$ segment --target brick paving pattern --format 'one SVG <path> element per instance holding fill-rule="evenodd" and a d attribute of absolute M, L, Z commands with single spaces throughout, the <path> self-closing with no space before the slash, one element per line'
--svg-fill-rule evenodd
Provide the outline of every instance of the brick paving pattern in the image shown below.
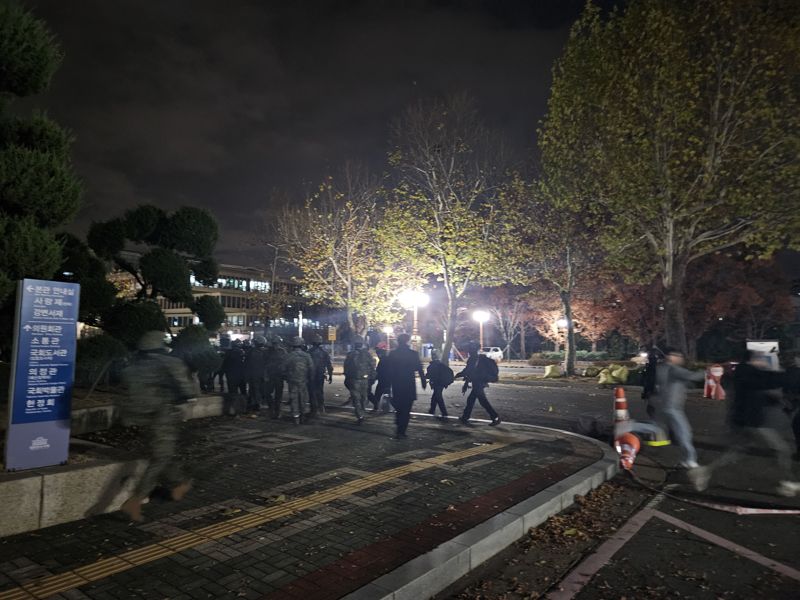
<path fill-rule="evenodd" d="M 349 412 L 335 410 L 315 422 L 298 427 L 259 416 L 199 420 L 185 423 L 183 449 L 196 484 L 183 503 L 152 501 L 145 508 L 147 522 L 133 525 L 115 513 L 0 540 L 0 599 L 13 596 L 20 586 L 44 577 L 55 576 L 104 559 L 227 522 L 246 523 L 252 514 L 259 524 L 239 527 L 230 533 L 141 564 L 51 596 L 57 598 L 296 598 L 339 598 L 601 458 L 601 452 L 593 443 L 551 431 L 504 425 L 496 429 L 483 426 L 468 428 L 417 417 L 411 423 L 409 440 L 392 441 L 393 415 L 376 415 L 359 427 Z M 357 483 L 399 467 L 423 463 L 424 468 L 370 483 L 368 487 L 321 502 L 310 502 L 305 509 L 281 515 L 280 507 L 353 482 Z M 426 460 L 472 450 L 477 453 L 442 464 L 424 464 Z M 256 516 L 270 514 L 271 506 L 278 517 L 265 521 Z"/>

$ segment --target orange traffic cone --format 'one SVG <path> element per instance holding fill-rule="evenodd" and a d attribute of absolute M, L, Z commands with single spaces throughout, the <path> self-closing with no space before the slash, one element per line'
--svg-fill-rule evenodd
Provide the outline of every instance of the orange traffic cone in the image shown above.
<path fill-rule="evenodd" d="M 620 435 L 622 431 L 629 430 L 629 425 L 630 417 L 624 388 L 620 386 L 615 388 L 615 411 L 614 428 L 615 438 Z"/>
<path fill-rule="evenodd" d="M 625 433 L 615 440 L 615 447 L 620 456 L 620 464 L 624 470 L 631 470 L 640 447 L 640 442 L 638 437 L 631 433 Z"/>

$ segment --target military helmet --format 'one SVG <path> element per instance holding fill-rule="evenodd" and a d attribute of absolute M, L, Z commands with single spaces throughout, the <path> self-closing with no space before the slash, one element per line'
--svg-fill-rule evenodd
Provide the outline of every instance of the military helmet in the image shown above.
<path fill-rule="evenodd" d="M 265 337 L 260 335 L 258 335 L 253 338 L 253 343 L 258 347 L 262 347 L 266 345 L 267 341 Z"/>
<path fill-rule="evenodd" d="M 236 339 L 231 342 L 232 347 L 233 347 L 241 349 L 243 345 L 242 340 L 238 339 Z"/>
<path fill-rule="evenodd" d="M 166 332 L 153 330 L 143 334 L 139 341 L 137 346 L 140 351 L 152 351 L 166 348 Z"/>
<path fill-rule="evenodd" d="M 282 343 L 283 340 L 281 338 L 278 334 L 270 332 L 266 336 L 269 343 L 275 345 Z"/>
<path fill-rule="evenodd" d="M 356 347 L 360 347 L 364 345 L 364 338 L 358 335 L 354 335 L 351 337 L 351 341 L 355 348 Z"/>
<path fill-rule="evenodd" d="M 301 347 L 305 345 L 305 341 L 302 337 L 296 336 L 291 339 L 290 344 L 291 347 Z"/>
<path fill-rule="evenodd" d="M 321 335 L 319 334 L 314 334 L 311 338 L 311 343 L 316 345 L 320 345 L 323 343 L 323 339 Z"/>

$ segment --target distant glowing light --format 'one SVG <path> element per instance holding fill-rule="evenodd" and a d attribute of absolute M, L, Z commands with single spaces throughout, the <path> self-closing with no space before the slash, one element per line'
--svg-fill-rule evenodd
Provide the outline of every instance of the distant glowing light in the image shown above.
<path fill-rule="evenodd" d="M 429 295 L 419 290 L 405 290 L 399 294 L 398 298 L 402 306 L 407 309 L 426 307 L 430 300 Z"/>
<path fill-rule="evenodd" d="M 482 310 L 475 310 L 472 314 L 472 319 L 479 323 L 486 323 L 491 317 L 488 311 Z"/>

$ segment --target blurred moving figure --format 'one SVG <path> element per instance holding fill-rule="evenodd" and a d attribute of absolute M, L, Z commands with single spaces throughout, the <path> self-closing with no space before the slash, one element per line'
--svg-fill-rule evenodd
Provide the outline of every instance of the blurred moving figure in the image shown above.
<path fill-rule="evenodd" d="M 672 431 L 672 437 L 682 450 L 683 455 L 680 465 L 688 469 L 695 469 L 699 466 L 697 460 L 697 453 L 692 441 L 692 430 L 684 409 L 687 387 L 692 382 L 704 382 L 705 375 L 704 371 L 693 372 L 683 367 L 685 358 L 682 352 L 673 349 L 667 351 L 665 362 L 657 366 L 656 375 L 657 396 L 652 403 L 655 410 L 654 418 L 659 426 L 666 431 Z"/>
<path fill-rule="evenodd" d="M 776 430 L 766 425 L 766 414 L 768 407 L 777 405 L 777 398 L 769 391 L 783 387 L 786 380 L 786 374 L 766 369 L 769 365 L 761 354 L 748 350 L 735 371 L 733 380 L 734 390 L 729 416 L 733 441 L 729 449 L 709 465 L 690 472 L 690 478 L 698 492 L 707 489 L 714 471 L 720 467 L 738 462 L 749 445 L 764 445 L 775 451 L 782 478 L 776 491 L 783 496 L 793 496 L 800 493 L 800 482 L 795 481 L 792 470 L 791 450 L 789 445 Z"/>
<path fill-rule="evenodd" d="M 784 387 L 784 396 L 786 403 L 786 410 L 791 418 L 791 423 L 795 444 L 795 449 L 794 460 L 800 460 L 800 354 L 791 355 L 786 371 Z"/>
<path fill-rule="evenodd" d="M 129 400 L 123 414 L 123 422 L 128 425 L 138 425 L 144 428 L 149 439 L 149 462 L 131 497 L 122 504 L 121 510 L 133 520 L 140 521 L 142 504 L 157 486 L 162 485 L 169 489 L 173 500 L 180 500 L 191 487 L 190 480 L 186 477 L 176 456 L 181 412 L 178 405 L 197 395 L 183 360 L 168 355 L 164 331 L 151 331 L 144 334 L 138 345 L 138 352 L 132 364 L 123 371 L 123 380 L 128 390 Z"/>

